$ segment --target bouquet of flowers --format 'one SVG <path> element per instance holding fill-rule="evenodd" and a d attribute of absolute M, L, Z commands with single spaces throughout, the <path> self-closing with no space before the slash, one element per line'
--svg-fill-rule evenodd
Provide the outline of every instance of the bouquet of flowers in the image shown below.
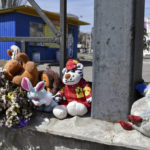
<path fill-rule="evenodd" d="M 32 105 L 28 100 L 27 96 L 27 92 L 20 87 L 5 79 L 5 76 L 1 68 L 0 71 L 0 126 L 2 127 L 4 126 L 10 128 L 10 127 L 17 128 L 21 128 L 27 125 L 32 116 L 33 112 L 32 109 Z"/>

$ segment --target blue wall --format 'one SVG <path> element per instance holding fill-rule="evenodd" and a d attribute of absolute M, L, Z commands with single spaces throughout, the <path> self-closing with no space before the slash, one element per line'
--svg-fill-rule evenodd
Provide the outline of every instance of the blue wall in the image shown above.
<path fill-rule="evenodd" d="M 30 22 L 40 23 L 44 24 L 43 20 L 41 18 L 27 15 L 18 13 L 7 13 L 9 14 L 0 15 L 0 36 L 24 36 L 29 37 L 30 35 Z M 58 49 L 51 48 L 40 46 L 30 46 L 30 43 L 28 43 L 28 48 L 27 53 L 31 61 L 33 57 L 33 54 L 36 50 L 36 52 L 40 52 L 40 58 L 42 61 L 45 60 L 56 60 L 56 52 Z M 9 49 L 11 45 L 15 44 L 21 47 L 21 43 L 19 42 L 0 42 L 0 53 L 1 51 L 0 59 L 9 59 L 8 55 L 7 54 L 7 49 Z M 76 58 L 77 58 L 77 50 L 78 32 L 78 26 L 69 25 L 68 28 L 68 32 L 70 29 L 75 31 L 73 36 L 74 40 L 74 50 L 73 57 Z M 69 35 L 69 32 L 68 33 Z"/>
<path fill-rule="evenodd" d="M 51 48 L 40 46 L 29 46 L 28 50 L 29 49 L 28 55 L 31 61 L 33 57 L 33 55 L 35 52 L 39 52 L 40 54 L 40 60 L 42 61 L 46 60 L 44 61 L 55 61 L 56 59 L 56 50 L 58 49 Z"/>
<path fill-rule="evenodd" d="M 16 36 L 25 36 L 29 37 L 30 35 L 30 22 L 32 22 L 44 24 L 43 20 L 41 18 L 27 15 L 18 13 L 16 13 Z M 30 46 L 30 43 L 28 43 L 28 48 L 27 53 L 29 57 L 29 58 L 31 61 L 33 57 L 33 53 L 36 52 L 40 52 L 40 59 L 43 60 L 55 60 L 55 56 L 56 54 L 55 50 L 51 49 L 47 47 L 39 46 Z M 21 46 L 20 43 L 17 43 L 17 45 Z"/>
<path fill-rule="evenodd" d="M 15 17 L 14 13 L 10 14 L 6 14 L 0 15 L 0 36 L 7 36 L 11 37 L 15 36 Z M 10 58 L 7 53 L 7 49 L 9 49 L 11 45 L 15 44 L 15 42 L 1 42 L 0 40 L 0 59 L 4 59 L 6 60 L 10 59 Z"/>

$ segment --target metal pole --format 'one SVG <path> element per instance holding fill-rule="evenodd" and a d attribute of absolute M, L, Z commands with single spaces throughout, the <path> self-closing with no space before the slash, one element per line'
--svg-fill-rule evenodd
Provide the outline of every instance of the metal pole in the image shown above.
<path fill-rule="evenodd" d="M 38 5 L 34 0 L 28 0 L 28 1 L 40 16 L 45 22 L 52 30 L 55 35 L 55 37 L 59 37 L 60 35 L 59 31 L 57 29 L 53 24 L 51 20 L 49 19 Z"/>
<path fill-rule="evenodd" d="M 66 22 L 67 6 L 67 0 L 60 0 L 60 30 L 61 34 L 60 41 L 60 77 L 62 77 L 62 69 L 64 68 L 66 60 Z"/>
<path fill-rule="evenodd" d="M 60 40 L 57 39 L 57 41 L 55 38 L 41 37 L 0 37 L 0 41 L 7 41 L 5 42 L 10 41 L 14 41 L 18 42 L 22 41 L 29 42 L 38 42 L 53 43 L 58 43 L 59 45 L 60 41 Z"/>
<path fill-rule="evenodd" d="M 134 15 L 134 20 L 133 37 L 132 35 L 133 41 L 132 39 L 133 44 L 132 53 L 131 62 L 132 60 L 131 73 L 132 74 L 131 79 L 132 83 L 130 84 L 131 102 L 130 100 L 131 106 L 135 100 L 139 99 L 139 96 L 136 90 L 135 89 L 135 84 L 142 82 L 143 82 L 142 76 L 143 56 L 143 44 L 144 26 L 144 14 L 145 0 L 134 0 L 134 12 L 133 17 Z"/>
<path fill-rule="evenodd" d="M 27 53 L 27 42 L 23 41 L 21 41 L 21 46 L 22 52 Z"/>

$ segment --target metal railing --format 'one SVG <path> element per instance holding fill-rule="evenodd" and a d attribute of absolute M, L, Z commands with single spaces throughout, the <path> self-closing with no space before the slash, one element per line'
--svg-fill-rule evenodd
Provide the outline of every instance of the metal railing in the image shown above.
<path fill-rule="evenodd" d="M 28 1 L 47 25 L 47 26 L 51 28 L 53 33 L 54 33 L 54 37 L 53 38 L 51 37 L 0 37 L 0 41 L 4 41 L 9 42 L 7 41 L 16 42 L 21 42 L 22 51 L 25 52 L 26 52 L 27 48 L 27 42 L 39 42 L 48 43 L 48 42 L 52 43 L 56 43 L 60 45 L 60 75 L 62 78 L 62 69 L 64 68 L 66 60 L 65 61 L 66 51 L 66 23 L 67 5 L 67 0 L 60 0 L 60 30 L 57 29 L 53 23 L 42 10 L 34 0 L 28 0 Z"/>

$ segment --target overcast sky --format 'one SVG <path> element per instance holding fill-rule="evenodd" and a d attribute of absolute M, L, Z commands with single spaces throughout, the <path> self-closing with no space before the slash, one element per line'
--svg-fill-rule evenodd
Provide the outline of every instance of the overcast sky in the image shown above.
<path fill-rule="evenodd" d="M 92 27 L 93 27 L 94 18 L 93 20 L 94 14 L 94 0 L 67 0 L 67 13 L 70 13 L 78 16 L 80 20 L 82 20 L 90 23 L 90 25 L 86 26 L 81 26 L 80 30 L 84 32 L 90 32 Z M 60 0 L 36 0 L 36 1 L 40 6 L 41 8 L 46 10 L 55 12 L 59 12 L 59 4 Z M 150 18 L 150 0 L 145 0 L 145 16 Z"/>

